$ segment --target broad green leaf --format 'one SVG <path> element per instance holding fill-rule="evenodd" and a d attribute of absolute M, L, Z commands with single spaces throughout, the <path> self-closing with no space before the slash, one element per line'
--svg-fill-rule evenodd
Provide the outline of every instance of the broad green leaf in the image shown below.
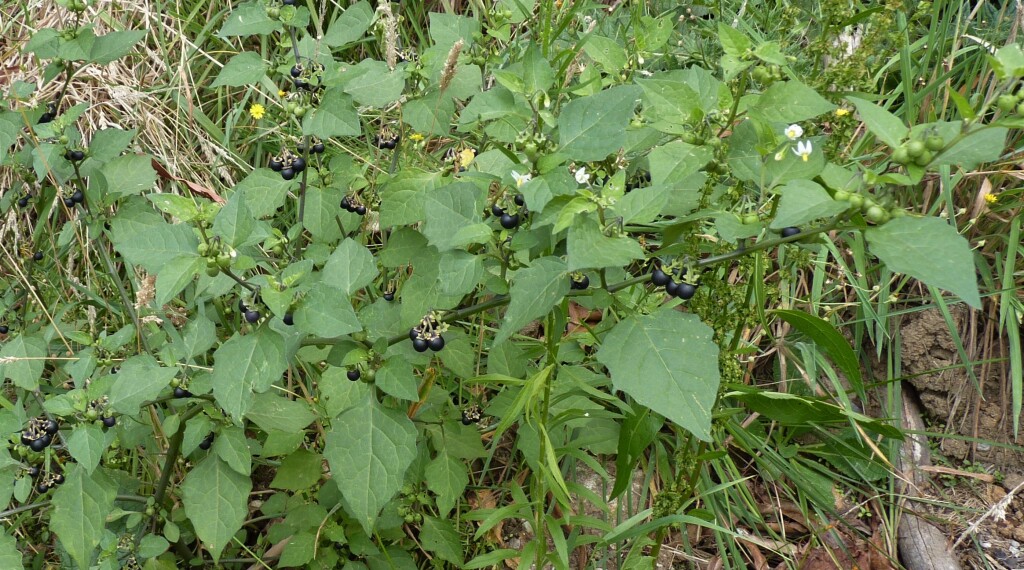
<path fill-rule="evenodd" d="M 349 238 L 341 242 L 328 259 L 321 274 L 324 282 L 334 288 L 339 289 L 350 296 L 372 282 L 379 273 L 373 256 L 366 247 Z"/>
<path fill-rule="evenodd" d="M 466 182 L 458 182 L 443 187 L 426 194 L 424 206 L 426 222 L 422 231 L 430 243 L 442 252 L 474 243 L 483 243 L 491 237 L 492 231 L 489 226 L 481 222 L 483 206 L 478 188 L 474 184 Z"/>
<path fill-rule="evenodd" d="M 402 120 L 416 131 L 422 134 L 447 135 L 450 129 L 455 109 L 453 99 L 439 92 L 435 91 L 427 94 L 422 97 L 409 102 L 403 107 Z"/>
<path fill-rule="evenodd" d="M 115 31 L 96 37 L 92 44 L 88 57 L 89 61 L 102 65 L 105 65 L 128 54 L 136 43 L 146 36 L 147 31 L 143 30 L 127 30 L 125 31 Z"/>
<path fill-rule="evenodd" d="M 613 74 L 618 74 L 622 72 L 627 62 L 627 55 L 622 43 L 614 39 L 596 35 L 590 35 L 586 40 L 584 47 L 585 53 L 599 65 L 606 73 Z"/>
<path fill-rule="evenodd" d="M 0 162 L 4 161 L 8 152 L 18 139 L 22 126 L 22 120 L 16 112 L 0 112 Z"/>
<path fill-rule="evenodd" d="M 424 219 L 424 203 L 426 195 L 436 190 L 442 183 L 441 173 L 435 172 L 427 172 L 412 168 L 404 168 L 396 176 L 385 184 L 381 191 L 381 201 L 380 222 L 383 227 L 402 226 L 416 223 Z M 399 265 L 384 261 L 392 267 Z M 408 262 L 402 260 L 401 265 Z"/>
<path fill-rule="evenodd" d="M 304 401 L 288 399 L 272 391 L 255 395 L 252 406 L 244 416 L 265 431 L 301 432 L 317 418 Z"/>
<path fill-rule="evenodd" d="M 259 83 L 265 75 L 267 68 L 267 64 L 260 55 L 254 52 L 243 51 L 231 58 L 224 66 L 210 87 L 231 86 L 237 87 L 255 84 Z"/>
<path fill-rule="evenodd" d="M 287 183 L 281 179 L 280 175 L 267 168 L 257 168 L 235 186 L 235 192 L 244 194 L 244 201 L 253 217 L 260 219 L 273 215 L 285 202 L 287 195 Z"/>
<path fill-rule="evenodd" d="M 827 321 L 816 316 L 797 310 L 776 310 L 771 312 L 778 316 L 809 338 L 818 346 L 824 350 L 845 375 L 858 394 L 863 394 L 863 386 L 858 359 L 848 341 Z"/>
<path fill-rule="evenodd" d="M 650 186 L 635 189 L 621 197 L 614 207 L 615 213 L 622 218 L 623 223 L 646 223 L 655 219 L 662 211 L 668 203 L 671 190 L 665 186 Z"/>
<path fill-rule="evenodd" d="M 582 269 L 624 266 L 638 259 L 643 259 L 644 253 L 637 241 L 627 237 L 608 237 L 603 234 L 598 221 L 587 215 L 577 217 L 569 229 L 567 241 L 568 271 L 577 271 Z"/>
<path fill-rule="evenodd" d="M 642 89 L 634 85 L 626 86 L 615 86 L 596 94 L 574 100 L 565 106 L 558 118 L 560 151 L 573 160 L 586 161 L 598 161 L 617 151 L 625 142 L 625 134 L 626 126 L 632 118 Z"/>
<path fill-rule="evenodd" d="M 324 411 L 323 417 L 331 419 L 357 405 L 366 399 L 373 388 L 366 383 L 349 381 L 346 376 L 346 369 L 339 367 L 329 366 L 321 376 L 321 380 L 318 384 L 321 405 Z"/>
<path fill-rule="evenodd" d="M 285 457 L 275 472 L 275 476 L 270 485 L 273 488 L 295 491 L 300 491 L 312 487 L 321 479 L 323 458 L 319 454 L 303 449 L 299 449 Z"/>
<path fill-rule="evenodd" d="M 10 378 L 18 388 L 33 391 L 38 389 L 40 379 L 44 370 L 47 356 L 46 344 L 41 338 L 20 334 L 7 340 L 0 351 L 0 379 Z"/>
<path fill-rule="evenodd" d="M 249 477 L 242 475 L 231 468 L 215 455 L 211 454 L 189 471 L 181 485 L 182 501 L 185 512 L 192 524 L 196 533 L 212 556 L 215 562 L 219 560 L 222 551 L 242 525 L 248 512 L 248 496 L 252 489 L 252 483 Z"/>
<path fill-rule="evenodd" d="M 675 141 L 656 147 L 650 152 L 649 160 L 652 185 L 676 184 L 695 173 L 713 158 L 713 151 L 707 146 L 694 146 L 681 141 Z"/>
<path fill-rule="evenodd" d="M 364 0 L 347 7 L 329 26 L 322 40 L 327 47 L 341 47 L 362 38 L 374 18 L 374 12 L 369 3 Z"/>
<path fill-rule="evenodd" d="M 113 159 L 105 164 L 100 171 L 107 181 L 107 193 L 114 197 L 140 193 L 153 188 L 156 181 L 156 172 L 151 165 L 152 157 L 148 155 L 127 154 Z"/>
<path fill-rule="evenodd" d="M 343 236 L 346 231 L 352 231 L 355 227 L 346 228 L 344 232 L 338 223 L 339 213 L 338 206 L 342 196 L 342 190 L 335 186 L 329 186 L 315 191 L 307 192 L 306 199 L 306 207 L 303 220 L 304 225 L 317 240 L 324 243 L 333 243 Z M 360 220 L 363 218 L 343 212 L 343 216 L 352 216 Z"/>
<path fill-rule="evenodd" d="M 383 407 L 371 396 L 358 405 L 341 414 L 334 422 L 331 431 L 327 434 L 324 454 L 331 468 L 333 482 L 338 486 L 352 514 L 368 534 L 372 532 L 380 510 L 401 488 L 405 472 L 417 454 L 417 431 L 411 420 L 400 411 Z"/>
<path fill-rule="evenodd" d="M 351 97 L 337 87 L 328 87 L 325 92 L 319 105 L 304 117 L 302 133 L 325 139 L 332 137 L 352 137 L 361 135 L 361 124 Z"/>
<path fill-rule="evenodd" d="M 81 568 L 90 568 L 105 527 L 105 519 L 112 509 L 118 486 L 100 470 L 94 471 L 90 476 L 82 467 L 76 468 L 72 467 L 63 484 L 59 485 L 53 495 L 53 511 L 49 527 L 55 532 L 63 546 Z"/>
<path fill-rule="evenodd" d="M 151 193 L 144 196 L 156 207 L 166 214 L 179 221 L 190 222 L 194 220 L 199 213 L 199 208 L 194 199 L 176 194 L 162 193 Z"/>
<path fill-rule="evenodd" d="M 24 570 L 21 552 L 17 548 L 17 544 L 15 538 L 4 533 L 0 533 L 0 568 L 12 570 Z"/>
<path fill-rule="evenodd" d="M 459 567 L 464 563 L 464 555 L 461 536 L 451 521 L 445 518 L 439 518 L 431 516 L 425 516 L 419 537 L 424 549 L 429 552 L 433 552 L 437 557 Z"/>
<path fill-rule="evenodd" d="M 811 179 L 819 175 L 825 167 L 825 157 L 820 147 L 820 139 L 809 141 L 812 145 L 812 151 L 807 160 L 795 154 L 791 148 L 782 154 L 779 160 L 768 159 L 764 168 L 765 174 L 769 181 L 767 187 L 771 188 L 790 181 L 804 179 Z"/>
<path fill-rule="evenodd" d="M 157 275 L 156 288 L 156 295 L 153 302 L 154 307 L 161 307 L 169 302 L 188 285 L 205 266 L 205 259 L 193 254 L 184 254 L 173 259 L 164 266 Z"/>
<path fill-rule="evenodd" d="M 214 453 L 219 457 L 231 468 L 238 473 L 248 477 L 252 471 L 252 458 L 244 431 L 241 427 L 233 426 L 228 426 L 220 430 L 214 442 L 212 448 Z"/>
<path fill-rule="evenodd" d="M 969 305 L 975 308 L 981 307 L 973 256 L 968 242 L 947 222 L 938 218 L 909 216 L 894 219 L 881 226 L 867 229 L 864 233 L 870 245 L 869 250 L 881 260 L 891 271 L 903 273 L 920 280 L 928 285 L 945 289 L 959 296 Z"/>
<path fill-rule="evenodd" d="M 447 50 L 461 38 L 464 42 L 464 52 L 472 45 L 474 34 L 480 32 L 480 24 L 476 19 L 464 16 L 439 12 L 429 12 L 429 33 L 435 44 Z"/>
<path fill-rule="evenodd" d="M 848 203 L 834 201 L 824 188 L 815 182 L 803 179 L 798 179 L 789 182 L 777 190 L 782 196 L 775 217 L 770 225 L 771 229 L 779 229 L 792 226 L 797 227 L 816 219 L 830 217 L 846 211 L 849 207 Z"/>
<path fill-rule="evenodd" d="M 725 53 L 737 59 L 743 59 L 746 51 L 752 47 L 751 40 L 745 34 L 724 22 L 719 21 L 717 28 L 719 40 Z"/>
<path fill-rule="evenodd" d="M 796 80 L 791 80 L 774 83 L 760 95 L 749 109 L 750 115 L 768 122 L 793 123 L 810 119 L 833 110 L 835 106 L 812 89 L 804 84 Z"/>
<path fill-rule="evenodd" d="M 898 148 L 906 137 L 909 130 L 900 119 L 885 109 L 869 101 L 854 97 L 846 97 L 850 102 L 854 104 L 861 118 L 868 130 L 880 140 L 892 148 Z"/>
<path fill-rule="evenodd" d="M 172 225 L 164 222 L 161 216 L 150 210 L 144 213 L 134 209 L 129 213 L 123 207 L 110 223 L 111 227 L 110 236 L 115 248 L 130 263 L 141 266 L 151 273 L 158 274 L 164 265 L 183 254 L 194 254 L 198 245 L 198 239 L 194 236 L 194 231 L 189 225 L 181 224 Z"/>
<path fill-rule="evenodd" d="M 259 35 L 268 34 L 282 28 L 282 24 L 277 20 L 272 19 L 267 15 L 265 6 L 260 2 L 253 1 L 240 4 L 228 15 L 218 34 L 222 37 Z"/>
<path fill-rule="evenodd" d="M 522 60 L 522 79 L 525 92 L 529 97 L 539 91 L 546 91 L 551 88 L 555 80 L 555 73 L 550 63 L 543 53 L 539 45 L 535 43 L 530 43 L 527 48 Z"/>
<path fill-rule="evenodd" d="M 154 558 L 162 554 L 167 551 L 170 545 L 167 539 L 156 534 L 147 534 L 140 540 L 138 550 L 138 556 L 142 558 Z M 150 565 L 147 562 L 147 570 Z"/>
<path fill-rule="evenodd" d="M 333 338 L 359 331 L 363 328 L 359 321 L 351 304 L 349 296 L 343 291 L 330 286 L 322 281 L 312 287 L 295 310 L 293 316 L 296 328 L 309 334 L 322 337 Z"/>
<path fill-rule="evenodd" d="M 561 259 L 554 257 L 546 257 L 535 260 L 529 267 L 516 271 L 510 291 L 510 302 L 499 331 L 494 341 L 494 345 L 499 345 L 530 322 L 547 314 L 569 291 L 568 267 Z"/>
<path fill-rule="evenodd" d="M 1024 76 L 1024 51 L 1019 44 L 1009 44 L 998 49 L 992 56 L 988 56 L 989 61 L 998 78 L 1002 80 L 1010 78 L 1019 78 Z"/>
<path fill-rule="evenodd" d="M 419 401 L 418 386 L 418 380 L 413 371 L 412 365 L 399 356 L 393 356 L 388 358 L 380 369 L 376 371 L 375 385 L 385 393 L 404 400 Z"/>
<path fill-rule="evenodd" d="M 451 250 L 441 255 L 439 266 L 439 287 L 442 294 L 459 296 L 467 294 L 474 290 L 483 276 L 483 268 L 482 257 L 460 250 Z"/>
<path fill-rule="evenodd" d="M 664 309 L 649 315 L 629 317 L 616 325 L 605 337 L 596 358 L 609 369 L 614 389 L 624 391 L 638 402 L 659 413 L 704 441 L 710 440 L 711 414 L 720 381 L 718 365 L 719 348 L 712 340 L 712 330 L 694 315 L 682 313 L 672 309 Z"/>
<path fill-rule="evenodd" d="M 265 326 L 246 336 L 241 336 L 237 333 L 221 345 L 214 354 L 214 368 L 212 376 L 213 394 L 220 406 L 237 421 L 249 410 L 253 403 L 254 392 L 265 392 L 274 382 L 278 380 L 287 368 L 283 338 L 278 334 Z"/>
<path fill-rule="evenodd" d="M 436 501 L 439 514 L 447 517 L 464 493 L 469 481 L 468 472 L 465 463 L 447 453 L 441 453 L 428 464 L 425 471 L 425 477 L 428 489 L 438 496 Z"/>
<path fill-rule="evenodd" d="M 107 438 L 103 429 L 96 425 L 87 423 L 75 427 L 66 440 L 68 452 L 83 468 L 86 473 L 92 473 L 99 464 L 107 445 Z"/>
<path fill-rule="evenodd" d="M 654 78 L 637 81 L 644 91 L 643 99 L 646 118 L 655 122 L 654 128 L 664 132 L 683 134 L 683 125 L 687 125 L 702 115 L 701 102 L 697 94 L 682 78 L 680 74 L 674 72 L 673 74 L 657 73 Z M 667 124 L 660 125 L 661 121 Z"/>
<path fill-rule="evenodd" d="M 619 436 L 616 457 L 616 475 L 612 491 L 609 495 L 609 500 L 618 497 L 629 488 L 634 478 L 633 473 L 646 448 L 652 443 L 664 424 L 664 419 L 638 403 L 633 402 L 631 413 L 627 413 L 622 421 Z"/>
<path fill-rule="evenodd" d="M 950 164 L 964 170 L 973 170 L 983 163 L 997 160 L 1002 156 L 1009 130 L 1002 127 L 992 127 L 984 126 L 974 130 L 940 154 L 936 156 L 931 165 Z"/>
<path fill-rule="evenodd" d="M 405 86 L 405 75 L 401 70 L 390 71 L 385 63 L 370 59 L 366 59 L 348 73 L 359 73 L 344 84 L 343 90 L 354 98 L 356 103 L 363 106 L 382 107 L 399 99 Z"/>
<path fill-rule="evenodd" d="M 317 538 L 316 533 L 311 530 L 305 530 L 292 536 L 281 555 L 277 567 L 284 568 L 300 567 L 305 565 L 313 559 L 317 546 Z M 348 568 L 350 564 L 345 564 L 343 567 Z"/>
<path fill-rule="evenodd" d="M 133 417 L 138 411 L 143 402 L 155 399 L 161 392 L 168 387 L 170 382 L 178 373 L 178 368 L 163 367 L 148 353 L 127 358 L 122 364 L 109 394 L 109 404 L 112 409 L 119 413 Z"/>
<path fill-rule="evenodd" d="M 249 238 L 255 227 L 254 217 L 245 203 L 245 194 L 236 192 L 220 210 L 215 217 L 213 227 L 213 233 L 222 238 L 224 243 L 233 247 L 240 247 L 244 245 L 251 245 Z"/>

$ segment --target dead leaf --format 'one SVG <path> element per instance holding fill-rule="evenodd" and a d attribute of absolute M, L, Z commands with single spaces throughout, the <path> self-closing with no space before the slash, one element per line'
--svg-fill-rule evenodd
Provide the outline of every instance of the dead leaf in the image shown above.
<path fill-rule="evenodd" d="M 171 180 L 185 184 L 193 193 L 200 195 L 219 204 L 224 204 L 227 202 L 214 191 L 196 183 L 174 175 L 169 172 L 164 166 L 155 159 L 151 159 L 152 166 L 159 176 L 166 180 Z"/>

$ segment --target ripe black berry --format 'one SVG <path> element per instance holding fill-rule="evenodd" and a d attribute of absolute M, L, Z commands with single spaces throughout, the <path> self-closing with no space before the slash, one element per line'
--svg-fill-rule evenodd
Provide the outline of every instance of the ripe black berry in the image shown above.
<path fill-rule="evenodd" d="M 354 208 L 354 213 L 361 216 L 366 214 L 367 210 L 366 206 L 361 204 Z"/>
<path fill-rule="evenodd" d="M 244 302 L 244 301 L 241 297 L 238 302 L 238 308 L 240 312 L 245 313 L 248 309 Z"/>
<path fill-rule="evenodd" d="M 294 322 L 292 313 L 286 313 L 282 319 L 285 325 L 289 326 L 293 326 Z"/>
<path fill-rule="evenodd" d="M 678 289 L 680 284 L 674 281 L 670 280 L 665 286 L 665 291 L 670 295 L 676 296 Z"/>
<path fill-rule="evenodd" d="M 300 66 L 296 65 L 291 68 L 290 73 L 290 74 L 293 78 L 297 78 L 301 76 L 302 72 L 302 68 Z"/>
<path fill-rule="evenodd" d="M 270 160 L 269 165 L 270 169 L 276 172 L 280 172 L 284 169 L 284 164 L 283 160 L 279 157 L 274 156 Z"/>
<path fill-rule="evenodd" d="M 801 230 L 796 227 L 786 227 L 781 230 L 781 237 L 786 238 L 799 234 Z"/>
<path fill-rule="evenodd" d="M 79 204 L 84 202 L 84 194 L 81 190 L 77 190 L 71 195 L 71 200 L 75 203 L 79 203 Z"/>
<path fill-rule="evenodd" d="M 209 450 L 212 445 L 214 438 L 214 433 L 210 433 L 199 443 L 199 448 L 203 450 Z"/>
<path fill-rule="evenodd" d="M 477 422 L 481 419 L 481 411 L 478 405 L 474 404 L 462 410 L 461 415 L 461 420 L 462 424 L 467 426 Z"/>
<path fill-rule="evenodd" d="M 27 475 L 28 473 L 29 477 L 34 478 L 38 476 L 40 472 L 40 470 L 38 466 L 30 466 L 27 470 Z"/>
<path fill-rule="evenodd" d="M 33 440 L 26 432 L 22 432 L 20 437 L 20 441 L 22 445 L 29 446 L 33 441 Z"/>
<path fill-rule="evenodd" d="M 42 261 L 44 257 L 43 253 L 41 252 L 35 252 L 33 256 L 34 261 Z"/>
<path fill-rule="evenodd" d="M 389 292 L 384 293 L 383 296 L 384 300 L 388 301 L 389 302 L 393 301 L 395 297 L 394 293 L 389 291 Z"/>
<path fill-rule="evenodd" d="M 6 325 L 0 325 L 0 334 L 8 334 L 10 328 Z"/>
<path fill-rule="evenodd" d="M 361 375 L 359 369 L 349 369 L 346 374 L 347 378 L 351 381 L 358 381 Z"/>
<path fill-rule="evenodd" d="M 498 217 L 505 215 L 505 211 L 496 203 L 491 205 L 491 212 L 493 216 Z"/>
<path fill-rule="evenodd" d="M 48 491 L 50 487 L 46 483 L 42 482 L 38 484 L 37 483 L 36 489 L 39 494 L 43 494 L 47 492 Z"/>
<path fill-rule="evenodd" d="M 85 158 L 85 153 L 81 150 L 74 150 L 70 152 L 71 160 L 76 162 L 81 161 Z"/>
<path fill-rule="evenodd" d="M 108 416 L 103 418 L 102 417 L 102 422 L 105 427 L 110 428 L 114 427 L 116 424 L 116 418 L 112 416 Z"/>
<path fill-rule="evenodd" d="M 40 117 L 37 124 L 45 124 L 51 122 L 56 116 L 52 113 L 48 112 L 44 112 Z"/>
<path fill-rule="evenodd" d="M 519 222 L 519 218 L 518 214 L 511 215 L 507 213 L 503 213 L 500 218 L 500 224 L 503 228 L 508 229 L 512 229 L 518 226 Z"/>
<path fill-rule="evenodd" d="M 48 443 L 45 438 L 41 438 L 30 442 L 29 446 L 32 451 L 41 452 L 47 447 Z"/>
<path fill-rule="evenodd" d="M 286 167 L 281 170 L 281 175 L 284 180 L 292 180 L 295 176 L 296 173 L 294 169 L 290 167 Z"/>
<path fill-rule="evenodd" d="M 191 392 L 179 386 L 174 388 L 173 395 L 176 398 L 188 398 L 192 396 Z"/>
<path fill-rule="evenodd" d="M 292 81 L 294 85 L 297 89 L 306 90 L 309 86 L 308 82 L 302 79 L 297 78 Z"/>
<path fill-rule="evenodd" d="M 689 283 L 683 282 L 678 284 L 676 291 L 674 295 L 681 299 L 686 300 L 690 299 L 695 295 L 696 287 Z"/>
<path fill-rule="evenodd" d="M 29 202 L 29 198 L 27 197 L 22 197 L 18 199 L 17 203 L 19 207 L 24 208 L 28 206 Z"/>
<path fill-rule="evenodd" d="M 429 347 L 429 342 L 422 338 L 417 337 L 413 341 L 413 347 L 416 352 L 425 352 Z"/>
<path fill-rule="evenodd" d="M 659 286 L 665 286 L 672 281 L 669 275 L 659 268 L 654 270 L 651 275 L 651 281 L 654 285 Z"/>
<path fill-rule="evenodd" d="M 288 6 L 294 5 L 296 4 L 296 0 L 282 0 L 282 4 Z"/>
<path fill-rule="evenodd" d="M 441 350 L 445 347 L 445 342 L 443 337 L 439 335 L 432 337 L 428 342 L 428 346 L 431 350 L 436 352 Z"/>
<path fill-rule="evenodd" d="M 304 158 L 298 157 L 292 160 L 291 167 L 295 172 L 300 172 L 304 170 L 306 166 L 306 162 Z"/>
<path fill-rule="evenodd" d="M 254 310 L 249 310 L 244 313 L 245 320 L 250 324 L 255 323 L 259 320 L 261 316 L 259 312 Z"/>
<path fill-rule="evenodd" d="M 516 194 L 514 197 L 514 203 L 518 206 L 524 206 L 525 204 L 524 198 L 522 194 Z"/>
<path fill-rule="evenodd" d="M 62 473 L 58 473 L 53 476 L 53 483 L 59 485 L 64 483 L 65 479 L 64 475 Z"/>
<path fill-rule="evenodd" d="M 64 205 L 68 208 L 73 208 L 75 204 L 75 202 L 69 197 L 65 197 L 67 198 L 63 198 L 63 201 Z"/>
<path fill-rule="evenodd" d="M 56 434 L 59 430 L 59 425 L 56 421 L 51 419 L 47 419 L 43 424 L 43 431 L 51 435 Z"/>
<path fill-rule="evenodd" d="M 312 150 L 313 153 L 318 154 L 325 152 L 325 146 L 322 142 L 318 142 L 313 145 Z"/>
<path fill-rule="evenodd" d="M 418 338 L 420 338 L 420 333 L 419 328 L 415 327 L 410 330 L 410 331 L 409 335 L 410 339 L 415 341 Z"/>
<path fill-rule="evenodd" d="M 590 283 L 589 277 L 585 275 L 581 275 L 579 279 L 572 277 L 570 279 L 570 288 L 576 290 L 584 290 L 588 288 Z"/>

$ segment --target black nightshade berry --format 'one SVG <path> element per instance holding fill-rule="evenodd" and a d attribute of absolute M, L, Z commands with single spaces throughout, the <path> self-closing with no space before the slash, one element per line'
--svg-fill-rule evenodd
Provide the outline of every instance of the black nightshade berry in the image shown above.
<path fill-rule="evenodd" d="M 361 204 L 360 204 L 353 209 L 354 213 L 355 213 L 361 216 L 366 214 L 367 210 L 366 206 Z"/>
<path fill-rule="evenodd" d="M 6 325 L 0 325 L 0 334 L 8 334 L 10 328 Z"/>
<path fill-rule="evenodd" d="M 491 205 L 491 212 L 493 216 L 498 217 L 505 215 L 505 211 L 496 203 Z"/>
<path fill-rule="evenodd" d="M 41 252 L 35 252 L 33 256 L 33 260 L 36 261 L 42 261 L 44 257 L 43 253 Z"/>
<path fill-rule="evenodd" d="M 324 152 L 325 152 L 325 147 L 324 143 L 320 142 L 316 142 L 312 147 L 312 152 L 316 154 L 320 154 Z"/>
<path fill-rule="evenodd" d="M 799 234 L 801 230 L 797 227 L 786 227 L 781 230 L 781 237 L 786 238 Z"/>
<path fill-rule="evenodd" d="M 116 424 L 116 418 L 112 416 L 107 416 L 109 417 L 104 417 L 102 420 L 104 426 L 108 428 L 113 428 Z"/>
<path fill-rule="evenodd" d="M 290 74 L 293 78 L 297 78 L 301 76 L 302 72 L 302 68 L 300 66 L 296 65 L 291 68 L 290 73 Z"/>
<path fill-rule="evenodd" d="M 524 197 L 522 194 L 518 194 L 514 196 L 514 203 L 518 206 L 524 206 L 525 204 Z"/>
<path fill-rule="evenodd" d="M 214 438 L 214 433 L 210 433 L 199 443 L 199 448 L 203 450 L 209 450 L 212 445 Z"/>
<path fill-rule="evenodd" d="M 439 335 L 435 336 L 428 341 L 428 346 L 431 350 L 436 352 L 442 350 L 445 345 L 445 339 Z"/>
<path fill-rule="evenodd" d="M 32 451 L 41 452 L 47 447 L 47 443 L 44 438 L 41 438 L 30 442 L 28 445 Z"/>
<path fill-rule="evenodd" d="M 270 158 L 269 167 L 270 169 L 276 172 L 280 172 L 284 169 L 284 164 L 283 160 L 279 157 L 275 157 Z"/>
<path fill-rule="evenodd" d="M 678 288 L 680 284 L 674 281 L 670 280 L 665 286 L 665 291 L 670 295 L 674 296 L 677 294 Z"/>
<path fill-rule="evenodd" d="M 349 369 L 346 374 L 347 378 L 351 381 L 356 381 L 360 379 L 361 374 L 358 369 Z"/>
<path fill-rule="evenodd" d="M 292 313 L 286 313 L 282 319 L 285 325 L 289 326 L 293 326 L 294 322 Z"/>
<path fill-rule="evenodd" d="M 387 292 L 383 294 L 383 296 L 384 300 L 389 302 L 394 301 L 396 295 L 392 292 Z"/>
<path fill-rule="evenodd" d="M 295 176 L 296 173 L 294 169 L 290 167 L 286 167 L 281 170 L 281 175 L 284 180 L 292 180 Z"/>
<path fill-rule="evenodd" d="M 503 213 L 500 218 L 500 224 L 503 228 L 508 229 L 512 229 L 518 226 L 519 222 L 519 218 L 518 214 L 511 215 L 507 213 Z"/>
<path fill-rule="evenodd" d="M 47 492 L 50 488 L 46 483 L 42 482 L 36 485 L 36 489 L 39 494 L 43 494 Z"/>
<path fill-rule="evenodd" d="M 63 198 L 63 201 L 64 205 L 68 208 L 73 208 L 75 204 L 75 202 L 69 197 L 65 197 L 67 198 Z"/>
<path fill-rule="evenodd" d="M 75 203 L 79 203 L 79 204 L 84 202 L 84 194 L 81 190 L 77 190 L 71 195 L 71 200 Z"/>
<path fill-rule="evenodd" d="M 425 339 L 417 337 L 412 342 L 414 350 L 417 352 L 425 352 L 429 347 L 429 342 Z"/>
<path fill-rule="evenodd" d="M 27 475 L 28 473 L 29 477 L 34 478 L 38 476 L 40 472 L 40 470 L 38 466 L 30 466 L 27 470 Z"/>
<path fill-rule="evenodd" d="M 694 295 L 696 291 L 696 287 L 690 283 L 682 282 L 684 283 L 679 283 L 674 294 L 679 298 L 685 300 L 691 299 Z"/>
<path fill-rule="evenodd" d="M 300 172 L 304 170 L 306 166 L 306 162 L 304 158 L 298 157 L 292 160 L 291 167 L 295 172 Z"/>
<path fill-rule="evenodd" d="M 179 386 L 174 388 L 173 393 L 174 398 L 188 398 L 192 396 L 191 392 Z"/>
<path fill-rule="evenodd" d="M 671 282 L 671 277 L 660 268 L 654 270 L 651 275 L 651 281 L 654 285 L 659 286 L 665 286 Z"/>
<path fill-rule="evenodd" d="M 260 319 L 261 315 L 258 311 L 253 310 L 249 310 L 244 313 L 245 320 L 250 324 L 255 323 Z"/>
<path fill-rule="evenodd" d="M 59 425 L 56 421 L 51 419 L 47 419 L 43 424 L 43 431 L 51 435 L 56 434 L 59 430 Z"/>
<path fill-rule="evenodd" d="M 18 199 L 17 203 L 19 207 L 24 208 L 28 206 L 29 202 L 29 201 L 28 197 L 22 197 Z"/>

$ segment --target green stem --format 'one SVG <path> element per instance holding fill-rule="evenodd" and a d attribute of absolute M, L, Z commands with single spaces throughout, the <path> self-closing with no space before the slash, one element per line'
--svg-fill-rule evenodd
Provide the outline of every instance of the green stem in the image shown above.
<path fill-rule="evenodd" d="M 153 495 L 155 505 L 161 505 L 163 501 L 173 470 L 179 454 L 185 431 L 185 423 L 190 419 L 202 411 L 203 407 L 201 404 L 193 407 L 185 411 L 181 416 L 178 429 L 171 437 L 168 447 L 162 472 Z"/>

